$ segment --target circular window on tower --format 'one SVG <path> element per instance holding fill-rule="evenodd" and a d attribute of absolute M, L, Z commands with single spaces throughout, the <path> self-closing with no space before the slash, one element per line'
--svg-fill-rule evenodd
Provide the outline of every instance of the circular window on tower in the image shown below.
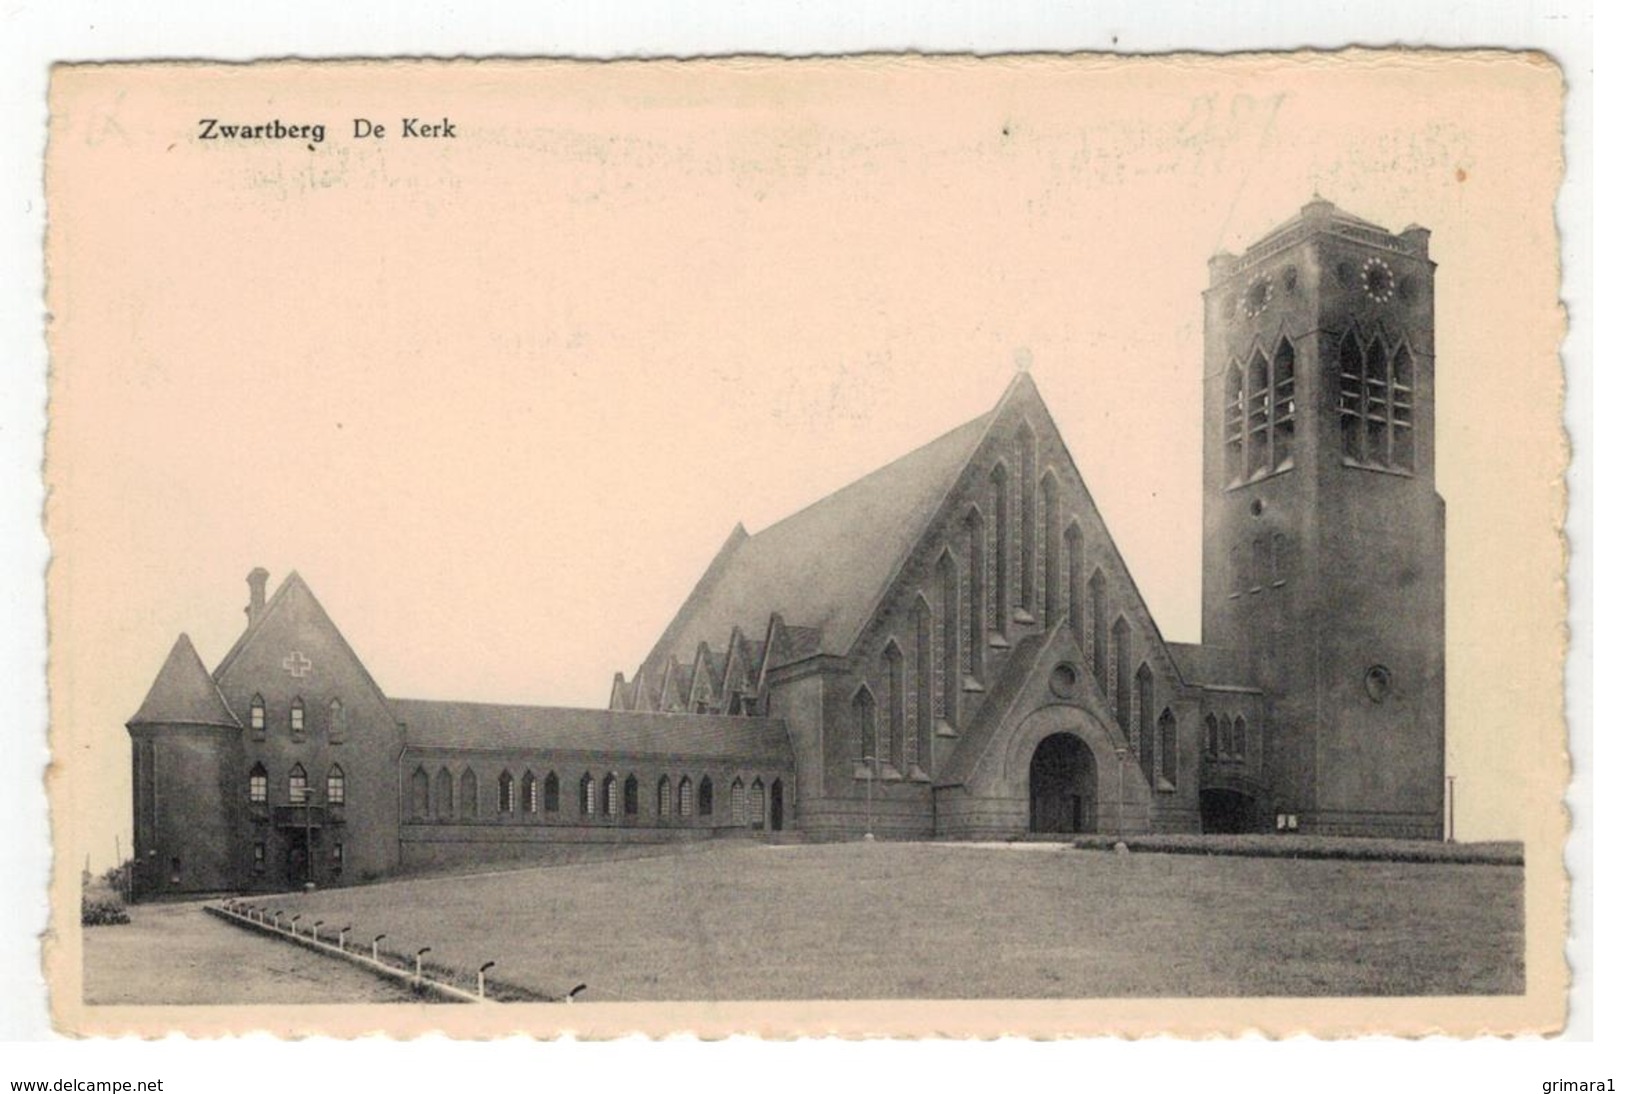
<path fill-rule="evenodd" d="M 1390 695 L 1392 690 L 1392 674 L 1386 666 L 1376 665 L 1368 669 L 1364 678 L 1365 689 L 1372 701 L 1381 703 Z"/>
<path fill-rule="evenodd" d="M 1250 281 L 1243 300 L 1243 309 L 1248 318 L 1256 318 L 1266 310 L 1273 296 L 1273 285 L 1269 277 L 1261 275 Z"/>
<path fill-rule="evenodd" d="M 1366 296 L 1379 303 L 1385 303 L 1393 296 L 1395 289 L 1395 279 L 1391 269 L 1384 260 L 1374 257 L 1367 260 L 1362 271 L 1362 283 Z"/>
<path fill-rule="evenodd" d="M 1055 665 L 1050 675 L 1049 685 L 1053 694 L 1062 699 L 1068 699 L 1074 696 L 1077 690 L 1080 677 L 1077 667 L 1069 663 L 1062 662 Z"/>

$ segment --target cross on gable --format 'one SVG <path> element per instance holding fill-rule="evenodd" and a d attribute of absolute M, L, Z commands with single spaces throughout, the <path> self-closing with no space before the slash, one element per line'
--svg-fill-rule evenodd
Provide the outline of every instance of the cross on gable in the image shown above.
<path fill-rule="evenodd" d="M 311 669 L 312 663 L 301 651 L 294 651 L 282 660 L 282 666 L 292 677 L 301 678 Z"/>

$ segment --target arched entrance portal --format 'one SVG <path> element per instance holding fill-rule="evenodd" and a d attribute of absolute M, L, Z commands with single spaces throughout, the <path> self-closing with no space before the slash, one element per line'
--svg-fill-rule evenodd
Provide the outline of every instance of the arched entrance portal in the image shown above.
<path fill-rule="evenodd" d="M 1072 733 L 1060 732 L 1045 737 L 1037 746 L 1029 766 L 1030 819 L 1029 830 L 1034 833 L 1087 833 L 1097 831 L 1097 775 L 1092 753 L 1080 738 Z"/>
<path fill-rule="evenodd" d="M 1200 792 L 1201 832 L 1230 834 L 1256 832 L 1259 828 L 1256 804 L 1252 797 L 1235 789 L 1207 788 Z"/>

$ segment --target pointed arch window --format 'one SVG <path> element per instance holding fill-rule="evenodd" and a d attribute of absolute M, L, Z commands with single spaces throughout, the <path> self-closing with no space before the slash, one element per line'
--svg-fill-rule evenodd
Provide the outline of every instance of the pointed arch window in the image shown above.
<path fill-rule="evenodd" d="M 583 816 L 594 816 L 597 811 L 597 784 L 590 772 L 582 775 L 579 785 L 578 794 L 578 811 Z"/>
<path fill-rule="evenodd" d="M 1269 570 L 1268 547 L 1266 538 L 1261 536 L 1253 539 L 1251 545 L 1251 568 L 1247 591 L 1254 593 L 1261 592 Z"/>
<path fill-rule="evenodd" d="M 710 817 L 714 810 L 714 799 L 713 784 L 709 775 L 704 775 L 701 780 L 698 787 L 698 812 L 701 817 Z"/>
<path fill-rule="evenodd" d="M 1061 539 L 1059 515 L 1057 511 L 1059 490 L 1057 480 L 1053 472 L 1046 472 L 1040 484 L 1042 551 L 1040 566 L 1043 588 L 1043 622 L 1046 627 L 1053 626 L 1061 610 L 1060 574 L 1061 570 Z"/>
<path fill-rule="evenodd" d="M 1389 395 L 1388 356 L 1380 337 L 1373 339 L 1366 349 L 1364 384 L 1365 406 L 1364 410 L 1365 430 L 1364 458 L 1367 463 L 1386 466 L 1389 461 Z"/>
<path fill-rule="evenodd" d="M 335 763 L 329 769 L 326 781 L 326 801 L 329 806 L 341 806 L 345 804 L 346 792 L 345 774 L 339 764 Z"/>
<path fill-rule="evenodd" d="M 679 783 L 678 800 L 678 812 L 681 817 L 688 818 L 693 817 L 695 812 L 694 789 L 693 784 L 689 777 L 683 776 Z"/>
<path fill-rule="evenodd" d="M 1178 758 L 1177 725 L 1171 709 L 1165 708 L 1158 720 L 1160 774 L 1163 781 L 1170 788 L 1177 787 L 1178 777 Z"/>
<path fill-rule="evenodd" d="M 760 776 L 753 781 L 750 788 L 749 797 L 750 823 L 752 827 L 759 830 L 765 828 L 765 788 Z"/>
<path fill-rule="evenodd" d="M 248 800 L 254 804 L 265 804 L 268 800 L 268 774 L 263 764 L 257 762 L 249 772 L 248 783 Z"/>
<path fill-rule="evenodd" d="M 966 670 L 971 678 L 980 682 L 985 680 L 984 657 L 987 635 L 985 529 L 980 511 L 972 506 L 965 519 L 968 638 L 965 653 Z"/>
<path fill-rule="evenodd" d="M 296 696 L 290 707 L 290 716 L 289 720 L 291 737 L 295 740 L 302 740 L 305 732 L 305 710 L 302 698 Z"/>
<path fill-rule="evenodd" d="M 1156 768 L 1156 738 L 1154 730 L 1153 702 L 1153 676 L 1148 664 L 1142 663 L 1135 675 L 1136 700 L 1138 711 L 1137 735 L 1138 755 L 1142 771 L 1149 784 L 1155 786 Z"/>
<path fill-rule="evenodd" d="M 605 776 L 604 783 L 604 795 L 605 815 L 612 818 L 621 814 L 621 808 L 620 783 L 615 775 L 612 773 Z"/>
<path fill-rule="evenodd" d="M 1277 470 L 1285 470 L 1293 465 L 1293 448 L 1295 440 L 1295 421 L 1296 399 L 1295 382 L 1296 360 L 1295 350 L 1287 339 L 1283 338 L 1276 351 L 1273 362 L 1274 382 L 1271 466 Z"/>
<path fill-rule="evenodd" d="M 1234 724 L 1233 747 L 1234 754 L 1239 758 L 1245 759 L 1247 752 L 1247 722 L 1244 716 L 1238 716 Z"/>
<path fill-rule="evenodd" d="M 478 814 L 478 779 L 472 767 L 465 767 L 460 779 L 459 788 L 459 796 L 460 816 L 464 819 L 475 819 Z"/>
<path fill-rule="evenodd" d="M 930 738 L 937 709 L 933 694 L 934 677 L 932 651 L 932 621 L 930 607 L 921 596 L 916 599 L 912 614 L 913 627 L 915 634 L 914 679 L 915 691 L 915 707 L 913 724 L 902 740 L 893 740 L 892 745 L 894 763 L 900 771 L 906 771 L 909 765 L 915 764 Z"/>
<path fill-rule="evenodd" d="M 438 819 L 449 820 L 454 816 L 453 789 L 453 779 L 447 767 L 442 767 L 438 772 L 435 778 L 434 796 L 435 814 Z"/>
<path fill-rule="evenodd" d="M 287 780 L 288 799 L 291 804 L 302 804 L 306 803 L 307 785 L 307 776 L 306 771 L 302 765 L 296 763 L 289 772 Z"/>
<path fill-rule="evenodd" d="M 1086 610 L 1086 595 L 1081 527 L 1074 521 L 1068 527 L 1065 534 L 1067 562 L 1067 609 L 1073 636 L 1080 649 L 1087 649 Z"/>
<path fill-rule="evenodd" d="M 639 815 L 639 782 L 635 774 L 629 774 L 625 780 L 624 793 L 624 813 L 629 817 Z"/>
<path fill-rule="evenodd" d="M 1390 465 L 1397 470 L 1413 471 L 1415 462 L 1414 414 L 1414 373 L 1411 354 L 1407 346 L 1402 344 L 1395 352 L 1393 359 L 1391 399 L 1392 409 L 1392 444 Z"/>
<path fill-rule="evenodd" d="M 866 685 L 861 687 L 852 699 L 853 725 L 854 765 L 858 768 L 866 768 L 875 755 L 875 711 L 873 699 Z"/>
<path fill-rule="evenodd" d="M 1211 713 L 1205 717 L 1206 741 L 1206 752 L 1209 757 L 1217 757 L 1219 753 L 1219 727 L 1217 718 Z"/>
<path fill-rule="evenodd" d="M 498 792 L 497 810 L 499 814 L 511 814 L 514 810 L 514 781 L 510 772 L 505 769 L 499 773 L 497 786 Z"/>
<path fill-rule="evenodd" d="M 1111 690 L 1108 675 L 1108 625 L 1106 613 L 1105 580 L 1101 571 L 1097 568 L 1089 580 L 1089 610 L 1092 634 L 1092 666 L 1094 674 L 1103 694 Z"/>
<path fill-rule="evenodd" d="M 250 726 L 253 740 L 262 742 L 265 738 L 266 720 L 266 705 L 262 695 L 256 694 L 251 698 L 250 709 Z"/>
<path fill-rule="evenodd" d="M 672 814 L 673 803 L 672 786 L 669 776 L 663 774 L 657 784 L 657 816 L 661 818 L 669 818 Z"/>
<path fill-rule="evenodd" d="M 1270 578 L 1272 586 L 1278 587 L 1285 585 L 1286 548 L 1286 538 L 1284 534 L 1278 532 L 1271 535 L 1270 546 Z"/>
<path fill-rule="evenodd" d="M 1030 616 L 1037 610 L 1037 554 L 1039 539 L 1037 533 L 1037 496 L 1036 441 L 1030 425 L 1023 421 L 1018 431 L 1018 441 L 1020 484 L 1019 565 L 1019 608 Z"/>
<path fill-rule="evenodd" d="M 1223 715 L 1220 720 L 1219 756 L 1228 758 L 1232 751 L 1233 733 L 1233 722 L 1229 715 Z"/>
<path fill-rule="evenodd" d="M 1247 369 L 1247 473 L 1249 478 L 1260 476 L 1269 470 L 1269 430 L 1271 415 L 1271 389 L 1268 360 L 1261 350 L 1255 350 Z"/>
<path fill-rule="evenodd" d="M 1245 476 L 1246 426 L 1246 405 L 1244 376 L 1240 362 L 1233 362 L 1226 371 L 1224 407 L 1224 432 L 1226 479 L 1232 485 L 1240 483 Z"/>
<path fill-rule="evenodd" d="M 1011 529 L 1010 494 L 1007 471 L 1001 462 L 993 468 L 990 476 L 993 489 L 993 598 L 994 608 L 992 624 L 993 630 L 1001 635 L 1008 632 L 1010 617 L 1010 577 Z"/>
<path fill-rule="evenodd" d="M 526 770 L 522 777 L 520 786 L 521 790 L 520 797 L 522 813 L 529 815 L 535 815 L 539 812 L 538 787 L 536 778 L 530 770 Z"/>
<path fill-rule="evenodd" d="M 1126 619 L 1119 617 L 1112 629 L 1112 644 L 1115 654 L 1115 677 L 1113 684 L 1116 718 L 1126 738 L 1132 731 L 1132 653 L 1129 628 Z"/>
<path fill-rule="evenodd" d="M 1338 353 L 1339 366 L 1338 407 L 1344 461 L 1367 467 L 1412 472 L 1415 464 L 1415 370 L 1413 354 L 1403 342 L 1390 350 L 1379 334 L 1362 348 L 1352 330 L 1341 340 Z"/>
<path fill-rule="evenodd" d="M 1364 363 L 1355 334 L 1351 330 L 1341 339 L 1338 349 L 1338 411 L 1343 455 L 1347 460 L 1361 461 L 1364 450 L 1361 423 L 1364 411 L 1363 381 Z"/>
<path fill-rule="evenodd" d="M 414 771 L 411 777 L 411 806 L 413 819 L 423 819 L 429 816 L 430 810 L 430 787 L 429 776 L 423 767 L 419 766 Z"/>
<path fill-rule="evenodd" d="M 878 727 L 875 750 L 870 753 L 881 764 L 891 762 L 893 756 L 901 753 L 901 743 L 906 734 L 906 695 L 904 673 L 904 655 L 894 640 L 888 643 L 884 655 L 887 676 L 886 713 L 885 722 Z"/>
<path fill-rule="evenodd" d="M 736 826 L 745 826 L 747 817 L 746 810 L 745 788 L 742 778 L 736 777 L 733 781 L 730 788 L 730 819 L 732 824 Z"/>
<path fill-rule="evenodd" d="M 959 626 L 960 586 L 957 563 L 953 556 L 945 551 L 939 558 L 937 566 L 938 591 L 942 606 L 939 647 L 937 651 L 937 688 L 938 692 L 937 713 L 942 722 L 949 726 L 958 725 L 958 699 L 961 688 L 959 646 L 960 635 Z"/>
<path fill-rule="evenodd" d="M 339 698 L 334 698 L 329 702 L 328 737 L 331 744 L 343 743 L 347 729 L 345 708 L 343 703 Z"/>
<path fill-rule="evenodd" d="M 1296 425 L 1296 352 L 1290 341 L 1284 337 L 1271 355 L 1256 347 L 1245 363 L 1233 361 L 1226 371 L 1223 416 L 1226 480 L 1232 486 L 1292 467 Z"/>
<path fill-rule="evenodd" d="M 555 772 L 550 771 L 545 778 L 543 784 L 543 809 L 545 813 L 554 814 L 560 812 L 560 780 Z"/>

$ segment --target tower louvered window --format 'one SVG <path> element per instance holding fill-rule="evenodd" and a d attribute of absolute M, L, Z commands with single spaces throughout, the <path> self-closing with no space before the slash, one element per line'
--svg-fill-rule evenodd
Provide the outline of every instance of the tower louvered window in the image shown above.
<path fill-rule="evenodd" d="M 1255 349 L 1244 365 L 1236 360 L 1226 369 L 1223 411 L 1226 479 L 1232 486 L 1293 467 L 1293 451 L 1296 429 L 1296 351 L 1285 338 L 1270 356 L 1261 348 Z"/>
<path fill-rule="evenodd" d="M 1415 386 L 1413 354 L 1404 343 L 1390 351 L 1381 337 L 1374 337 L 1363 349 L 1352 331 L 1341 340 L 1338 351 L 1339 375 L 1337 407 L 1345 461 L 1363 466 L 1408 472 L 1415 469 Z"/>

